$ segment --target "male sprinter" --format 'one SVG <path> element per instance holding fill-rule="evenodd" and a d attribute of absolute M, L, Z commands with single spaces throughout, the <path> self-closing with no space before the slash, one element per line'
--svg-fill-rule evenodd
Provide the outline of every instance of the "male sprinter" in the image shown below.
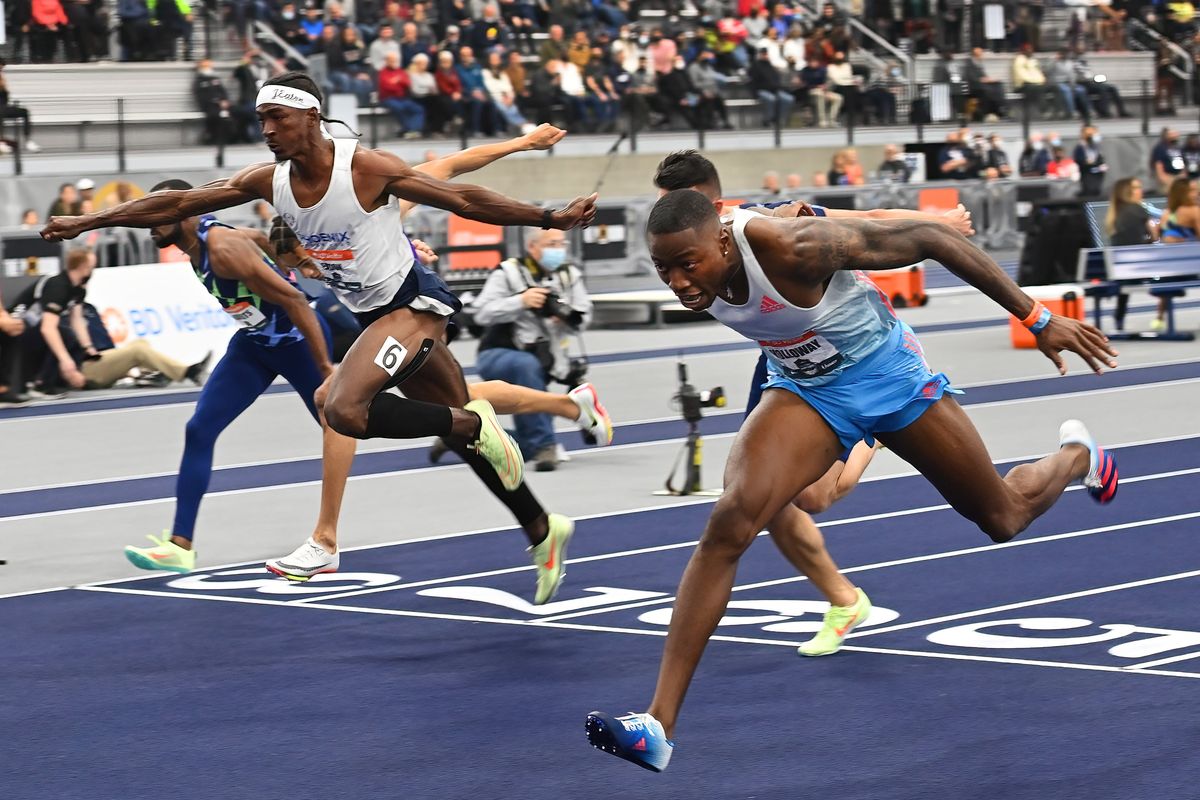
<path fill-rule="evenodd" d="M 192 190 L 159 192 L 91 215 L 53 218 L 42 232 L 47 239 L 67 239 L 94 228 L 122 225 L 153 226 L 259 199 L 270 201 L 316 260 L 324 279 L 365 328 L 337 371 L 318 392 L 317 401 L 334 431 L 357 438 L 444 437 L 523 526 L 538 573 L 534 603 L 547 603 L 556 593 L 564 574 L 563 561 L 574 524 L 564 516 L 547 514 L 523 481 L 523 462 L 515 442 L 501 428 L 489 403 L 470 400 L 461 368 L 443 341 L 448 317 L 462 306 L 437 275 L 417 263 L 400 221 L 396 199 L 408 199 L 452 211 L 470 219 L 501 225 L 536 225 L 565 229 L 590 222 L 595 213 L 595 196 L 579 198 L 561 210 L 541 209 L 480 187 L 446 183 L 417 172 L 391 153 L 360 148 L 356 141 L 327 139 L 322 129 L 321 92 L 309 75 L 290 71 L 266 81 L 255 103 L 267 145 L 276 161 L 249 166 L 231 178 Z M 399 397 L 384 390 L 401 385 L 407 397 Z"/>
<path fill-rule="evenodd" d="M 240 327 L 204 387 L 186 429 L 184 452 L 176 485 L 176 512 L 171 531 L 149 548 L 126 547 L 125 555 L 137 567 L 187 573 L 195 567 L 193 536 L 199 506 L 211 478 L 214 445 L 219 435 L 269 387 L 278 375 L 285 377 L 323 428 L 323 476 L 320 514 L 313 534 L 302 548 L 287 559 L 286 573 L 297 580 L 337 570 L 336 529 L 347 476 L 354 457 L 356 441 L 332 430 L 325 424 L 313 399 L 317 389 L 333 371 L 327 331 L 288 272 L 281 270 L 248 233 L 224 224 L 209 216 L 193 216 L 174 223 L 154 226 L 149 233 L 158 248 L 174 245 L 187 253 L 197 277 Z M 189 191 L 192 187 L 182 180 L 166 180 L 151 190 Z"/>
<path fill-rule="evenodd" d="M 1065 374 L 1061 350 L 1075 351 L 1096 372 L 1117 365 L 1105 335 L 1091 325 L 1055 315 L 1023 293 L 987 255 L 945 225 L 920 221 L 773 219 L 738 209 L 729 223 L 722 223 L 709 198 L 689 189 L 669 192 L 655 204 L 646 225 L 650 251 L 659 275 L 688 309 L 707 310 L 722 323 L 759 343 L 770 359 L 770 377 L 762 401 L 736 437 L 725 471 L 725 493 L 718 501 L 678 588 L 655 694 L 647 712 L 619 717 L 592 711 L 585 726 L 592 745 L 657 772 L 666 768 L 674 747 L 672 739 L 683 697 L 707 642 L 728 604 L 740 556 L 768 522 L 857 442 L 877 437 L 926 476 L 958 512 L 978 525 L 995 543 L 1009 541 L 1052 505 L 1073 480 L 1081 479 L 1096 501 L 1109 503 L 1118 488 L 1114 458 L 1096 445 L 1082 423 L 1072 419 L 1062 425 L 1058 452 L 999 477 L 976 429 L 950 393 L 947 377 L 929 371 L 913 332 L 899 320 L 872 283 L 856 270 L 894 268 L 933 258 L 1022 320 L 1037 338 L 1039 348 Z M 759 313 L 764 297 L 783 307 L 773 314 Z"/>

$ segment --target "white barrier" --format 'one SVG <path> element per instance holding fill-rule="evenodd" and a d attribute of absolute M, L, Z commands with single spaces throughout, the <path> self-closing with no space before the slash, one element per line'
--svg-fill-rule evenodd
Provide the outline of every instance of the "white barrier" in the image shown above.
<path fill-rule="evenodd" d="M 144 338 L 157 350 L 186 363 L 194 363 L 210 350 L 219 356 L 238 327 L 197 279 L 188 263 L 164 263 L 96 269 L 87 286 L 87 300 L 98 310 L 113 341 L 118 346 L 138 338 Z"/>

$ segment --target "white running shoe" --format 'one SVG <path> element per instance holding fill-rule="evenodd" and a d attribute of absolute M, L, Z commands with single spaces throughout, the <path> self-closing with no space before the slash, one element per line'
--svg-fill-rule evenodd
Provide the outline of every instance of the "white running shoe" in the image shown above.
<path fill-rule="evenodd" d="M 610 417 L 600 402 L 593 384 L 585 383 L 569 391 L 568 396 L 580 407 L 580 414 L 577 423 L 583 432 L 593 437 L 597 446 L 605 446 L 610 445 L 613 437 L 613 427 Z"/>
<path fill-rule="evenodd" d="M 310 536 L 307 541 L 287 556 L 265 562 L 266 570 L 294 581 L 308 581 L 313 575 L 337 572 L 340 562 L 340 553 L 329 553 Z"/>
<path fill-rule="evenodd" d="M 40 152 L 42 148 L 38 144 L 32 140 L 26 140 L 25 144 L 25 148 L 27 152 L 34 153 Z"/>

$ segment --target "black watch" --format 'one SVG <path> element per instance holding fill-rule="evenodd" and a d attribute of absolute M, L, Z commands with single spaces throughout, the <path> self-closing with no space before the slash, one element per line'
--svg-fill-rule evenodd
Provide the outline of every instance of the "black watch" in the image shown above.
<path fill-rule="evenodd" d="M 553 228 L 552 219 L 554 211 L 549 208 L 543 209 L 543 211 L 541 228 L 547 230 Z"/>

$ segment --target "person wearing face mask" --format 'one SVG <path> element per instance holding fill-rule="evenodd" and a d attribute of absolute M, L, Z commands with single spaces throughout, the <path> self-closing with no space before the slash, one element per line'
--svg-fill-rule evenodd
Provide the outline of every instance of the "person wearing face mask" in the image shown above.
<path fill-rule="evenodd" d="M 1153 148 L 1150 159 L 1150 165 L 1159 185 L 1159 189 L 1162 193 L 1166 193 L 1174 179 L 1184 173 L 1186 166 L 1182 151 L 1179 146 L 1180 135 L 1178 131 L 1167 126 L 1162 131 L 1159 142 Z"/>
<path fill-rule="evenodd" d="M 996 178 L 1011 178 L 1013 170 L 1007 153 L 1004 149 L 1001 138 L 996 134 L 992 134 L 985 156 L 984 165 L 985 169 L 994 171 Z"/>
<path fill-rule="evenodd" d="M 1027 141 L 1025 149 L 1021 153 L 1018 164 L 1019 177 L 1036 178 L 1046 177 L 1050 156 L 1046 149 L 1042 135 L 1038 133 L 1032 133 Z"/>
<path fill-rule="evenodd" d="M 587 326 L 592 314 L 592 304 L 579 269 L 567 263 L 567 245 L 563 231 L 531 228 L 525 230 L 525 257 L 505 260 L 491 273 L 471 307 L 474 321 L 485 329 L 480 339 L 477 365 L 480 376 L 486 380 L 499 380 L 545 392 L 550 380 L 572 384 L 580 381 L 563 343 Z M 552 419 L 548 413 L 515 414 L 516 440 L 526 460 L 534 460 L 538 471 L 553 471 L 559 461 Z"/>
<path fill-rule="evenodd" d="M 688 75 L 700 96 L 699 113 L 705 128 L 719 127 L 730 131 L 733 127 L 729 119 L 723 95 L 723 86 L 728 79 L 715 69 L 715 55 L 712 51 L 703 50 L 688 68 Z"/>
<path fill-rule="evenodd" d="M 769 51 L 760 48 L 757 58 L 751 66 L 749 73 L 750 87 L 761 103 L 764 127 L 786 127 L 791 115 L 794 98 L 784 85 L 780 71 L 771 63 Z"/>
<path fill-rule="evenodd" d="M 1186 174 L 1190 178 L 1194 180 L 1200 177 L 1200 134 L 1189 134 L 1181 151 L 1184 158 Z"/>
<path fill-rule="evenodd" d="M 1073 158 L 1080 172 L 1080 197 L 1101 197 L 1108 166 L 1100 146 L 1102 137 L 1095 127 L 1085 126 L 1081 132 L 1081 139 L 1074 149 Z"/>

